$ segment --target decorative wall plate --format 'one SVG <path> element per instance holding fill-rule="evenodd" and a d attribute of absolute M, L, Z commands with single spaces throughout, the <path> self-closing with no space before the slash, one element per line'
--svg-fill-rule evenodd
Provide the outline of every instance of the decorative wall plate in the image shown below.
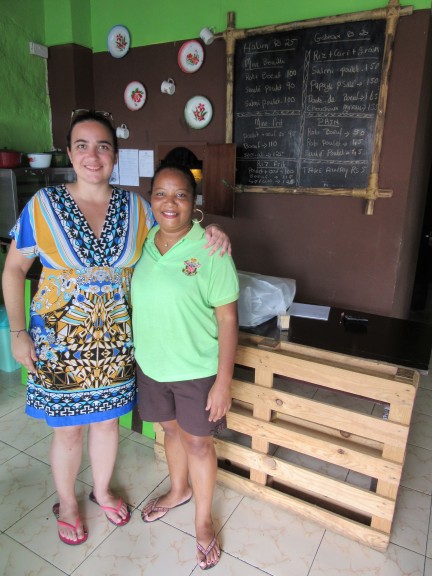
<path fill-rule="evenodd" d="M 141 83 L 137 81 L 133 81 L 126 86 L 124 93 L 124 101 L 128 109 L 134 111 L 138 110 L 142 108 L 146 100 L 146 91 L 144 87 Z"/>
<path fill-rule="evenodd" d="M 130 46 L 130 35 L 128 29 L 124 26 L 120 25 L 116 25 L 109 31 L 107 39 L 107 46 L 110 53 L 114 58 L 120 58 L 124 57 L 129 50 Z"/>
<path fill-rule="evenodd" d="M 181 70 L 186 73 L 193 73 L 197 71 L 202 66 L 204 58 L 204 50 L 201 44 L 197 41 L 188 41 L 182 44 L 179 51 L 178 56 L 178 63 Z"/>
<path fill-rule="evenodd" d="M 191 98 L 186 104 L 184 112 L 185 120 L 190 127 L 196 129 L 201 129 L 207 126 L 211 121 L 213 114 L 212 106 L 209 100 L 203 96 L 198 95 Z"/>

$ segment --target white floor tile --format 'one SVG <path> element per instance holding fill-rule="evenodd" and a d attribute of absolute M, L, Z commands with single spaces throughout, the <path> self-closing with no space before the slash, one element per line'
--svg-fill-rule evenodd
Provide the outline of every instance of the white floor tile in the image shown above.
<path fill-rule="evenodd" d="M 426 556 L 430 559 L 432 559 L 432 528 L 431 517 L 429 517 L 429 524 L 428 537 L 426 549 Z M 432 502 L 431 504 L 431 511 L 432 509 Z"/>
<path fill-rule="evenodd" d="M 0 530 L 4 531 L 13 525 L 20 519 L 55 492 L 55 488 L 51 474 L 50 467 L 43 463 L 22 453 L 15 456 L 3 464 L 0 469 Z"/>
<path fill-rule="evenodd" d="M 20 453 L 20 451 L 8 445 L 3 442 L 0 442 L 0 464 L 1 464 L 6 461 Z"/>
<path fill-rule="evenodd" d="M 162 522 L 144 525 L 137 513 L 126 526 L 116 529 L 114 533 L 109 536 L 74 573 L 74 576 L 93 576 L 98 573 L 107 576 L 125 574 L 129 576 L 159 576 L 164 575 L 189 576 L 196 565 L 195 552 L 195 542 L 194 538 L 177 530 Z"/>
<path fill-rule="evenodd" d="M 393 543 L 423 555 L 425 556 L 431 503 L 431 499 L 428 495 L 400 486 L 398 494 L 396 507 L 390 540 Z"/>
<path fill-rule="evenodd" d="M 423 576 L 424 556 L 394 545 L 390 544 L 386 552 L 380 552 L 328 531 L 322 541 L 310 572 L 307 576 L 409 576 Z"/>
<path fill-rule="evenodd" d="M 431 495 L 432 491 L 432 451 L 416 446 L 410 445 L 408 448 L 401 479 L 401 485 L 426 494 Z"/>
<path fill-rule="evenodd" d="M 8 536 L 4 534 L 0 534 L 0 573 L 4 576 L 22 576 L 26 575 L 39 576 L 64 576 L 64 573 L 36 554 L 32 552 L 24 546 L 16 542 Z"/>
<path fill-rule="evenodd" d="M 20 380 L 15 372 L 9 373 L 0 372 L 0 417 L 16 409 L 21 407 L 23 408 L 25 404 L 26 394 L 26 390 L 25 386 L 21 384 Z"/>
<path fill-rule="evenodd" d="M 430 450 L 432 450 L 432 415 L 424 414 L 417 412 L 413 412 L 411 420 L 408 442 L 410 444 Z"/>
<path fill-rule="evenodd" d="M 310 569 L 324 533 L 324 529 L 295 515 L 264 502 L 253 499 L 245 496 L 224 527 L 220 535 L 222 546 L 228 553 L 274 576 L 285 576 L 289 574 L 297 576 L 307 576 Z"/>
<path fill-rule="evenodd" d="M 425 414 L 432 416 L 432 390 L 420 387 L 419 386 L 416 396 L 414 404 L 414 412 Z"/>
<path fill-rule="evenodd" d="M 25 450 L 42 439 L 51 434 L 51 430 L 43 420 L 31 418 L 25 414 L 24 409 L 20 407 L 8 413 L 0 418 L 0 439 L 4 442 L 19 450 Z"/>
<path fill-rule="evenodd" d="M 131 433 L 128 437 L 129 439 L 145 445 L 153 449 L 154 445 L 154 439 L 152 439 L 144 435 L 138 433 L 134 431 L 131 431 Z"/>

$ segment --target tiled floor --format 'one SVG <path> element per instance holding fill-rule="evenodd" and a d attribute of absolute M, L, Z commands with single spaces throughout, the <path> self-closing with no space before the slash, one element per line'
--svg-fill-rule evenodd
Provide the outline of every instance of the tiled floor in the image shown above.
<path fill-rule="evenodd" d="M 82 512 L 91 533 L 86 544 L 70 548 L 59 541 L 51 508 L 56 499 L 48 458 L 51 432 L 47 426 L 24 415 L 25 392 L 17 372 L 0 374 L 0 574 L 7 576 L 39 575 L 46 576 L 74 575 L 183 576 L 201 573 L 196 562 L 192 503 L 171 512 L 161 521 L 145 525 L 140 518 L 140 510 L 147 499 L 164 491 L 169 483 L 166 464 L 155 459 L 151 441 L 122 427 L 118 461 L 112 485 L 135 509 L 131 522 L 119 529 L 108 522 L 99 508 L 87 499 L 93 483 L 88 458 L 84 456 L 77 487 Z M 413 418 L 408 450 L 389 547 L 385 553 L 377 552 L 285 511 L 218 486 L 214 503 L 214 521 L 223 549 L 220 564 L 211 571 L 214 576 L 288 576 L 432 576 L 432 530 L 430 526 L 432 487 L 432 374 L 421 378 Z"/>

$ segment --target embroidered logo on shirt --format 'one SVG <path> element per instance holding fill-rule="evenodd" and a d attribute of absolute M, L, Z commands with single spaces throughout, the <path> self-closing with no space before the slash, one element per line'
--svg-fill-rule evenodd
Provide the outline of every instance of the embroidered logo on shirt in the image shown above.
<path fill-rule="evenodd" d="M 201 265 L 196 258 L 192 258 L 189 260 L 184 261 L 185 266 L 182 270 L 183 273 L 188 276 L 192 276 L 196 275 L 198 270 L 201 266 Z"/>

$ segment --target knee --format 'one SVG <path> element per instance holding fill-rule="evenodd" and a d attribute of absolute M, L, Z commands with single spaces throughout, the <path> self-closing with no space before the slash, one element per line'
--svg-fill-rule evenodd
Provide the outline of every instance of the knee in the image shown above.
<path fill-rule="evenodd" d="M 54 429 L 54 436 L 56 440 L 62 444 L 67 447 L 75 447 L 78 443 L 82 443 L 83 439 L 84 431 L 84 426 L 70 426 Z"/>
<path fill-rule="evenodd" d="M 113 433 L 118 434 L 118 418 L 93 423 L 89 425 L 89 433 L 105 434 Z"/>
<path fill-rule="evenodd" d="M 167 436 L 170 438 L 173 438 L 179 435 L 179 428 L 177 423 L 174 419 L 173 421 L 169 421 L 163 422 L 160 423 L 165 434 Z"/>
<path fill-rule="evenodd" d="M 202 459 L 212 456 L 215 452 L 214 445 L 212 437 L 201 437 L 188 435 L 183 439 L 186 452 L 190 455 Z"/>
<path fill-rule="evenodd" d="M 113 418 L 115 419 L 111 419 L 99 422 L 94 423 L 90 425 L 98 428 L 110 430 L 111 429 L 117 430 L 118 428 L 119 423 L 117 418 Z"/>

